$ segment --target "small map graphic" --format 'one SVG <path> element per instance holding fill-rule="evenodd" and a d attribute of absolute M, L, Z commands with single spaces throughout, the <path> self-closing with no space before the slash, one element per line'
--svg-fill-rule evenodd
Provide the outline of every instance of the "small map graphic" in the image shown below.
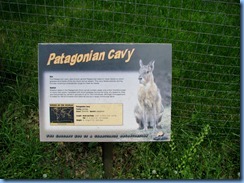
<path fill-rule="evenodd" d="M 72 107 L 50 107 L 50 123 L 74 123 L 74 108 Z"/>

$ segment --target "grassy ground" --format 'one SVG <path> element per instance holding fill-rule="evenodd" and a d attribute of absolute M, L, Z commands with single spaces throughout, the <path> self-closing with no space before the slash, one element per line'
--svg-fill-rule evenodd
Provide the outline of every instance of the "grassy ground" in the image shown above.
<path fill-rule="evenodd" d="M 119 42 L 172 43 L 173 47 L 172 116 L 172 140 L 168 143 L 114 143 L 114 165 L 113 178 L 122 179 L 238 179 L 240 170 L 240 45 L 240 8 L 239 1 L 223 0 L 219 2 L 206 0 L 160 1 L 135 0 L 119 1 L 53 1 L 18 0 L 9 2 L 0 0 L 0 137 L 0 178 L 9 179 L 29 178 L 42 179 L 99 179 L 103 177 L 101 153 L 101 147 L 99 143 L 43 143 L 39 142 L 38 109 L 37 47 L 38 42 Z"/>

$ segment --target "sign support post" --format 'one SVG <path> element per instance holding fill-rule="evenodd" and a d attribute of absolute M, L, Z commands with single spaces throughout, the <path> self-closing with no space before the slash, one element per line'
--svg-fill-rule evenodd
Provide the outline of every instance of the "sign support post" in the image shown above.
<path fill-rule="evenodd" d="M 112 177 L 113 161 L 113 143 L 109 142 L 103 142 L 102 145 L 102 156 L 104 172 L 104 178 L 107 179 L 111 179 Z"/>

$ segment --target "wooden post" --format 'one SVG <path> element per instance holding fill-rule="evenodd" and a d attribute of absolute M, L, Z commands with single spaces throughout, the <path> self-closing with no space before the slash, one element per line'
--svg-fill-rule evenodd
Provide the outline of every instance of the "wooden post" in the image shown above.
<path fill-rule="evenodd" d="M 102 145 L 102 156 L 104 171 L 104 178 L 106 179 L 110 179 L 112 178 L 113 160 L 113 144 L 110 142 L 103 142 Z"/>

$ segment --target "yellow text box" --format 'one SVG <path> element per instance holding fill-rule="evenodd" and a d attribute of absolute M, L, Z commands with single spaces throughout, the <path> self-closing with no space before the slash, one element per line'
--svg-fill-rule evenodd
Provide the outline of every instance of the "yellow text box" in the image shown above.
<path fill-rule="evenodd" d="M 123 123 L 123 105 L 121 104 L 75 104 L 74 107 L 74 111 L 75 125 L 80 126 L 115 126 L 122 125 Z"/>

